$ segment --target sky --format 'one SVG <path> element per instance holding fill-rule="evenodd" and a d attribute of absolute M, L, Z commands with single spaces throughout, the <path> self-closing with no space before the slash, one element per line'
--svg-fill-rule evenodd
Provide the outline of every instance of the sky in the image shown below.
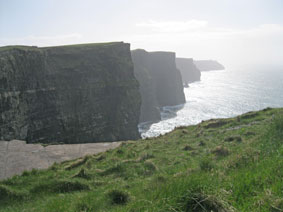
<path fill-rule="evenodd" d="M 177 57 L 187 57 L 197 59 L 215 59 L 227 66 L 262 64 L 263 65 L 272 65 L 283 64 L 283 0 L 102 0 L 0 0 L 0 46 L 11 45 L 25 45 L 48 46 L 82 43 L 89 43 L 119 41 L 131 43 L 131 49 L 143 48 L 149 51 L 171 51 L 176 52 Z"/>

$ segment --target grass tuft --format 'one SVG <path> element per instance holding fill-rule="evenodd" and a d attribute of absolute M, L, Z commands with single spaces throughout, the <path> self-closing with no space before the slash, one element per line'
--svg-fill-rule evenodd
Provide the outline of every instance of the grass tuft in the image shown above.
<path fill-rule="evenodd" d="M 139 162 L 146 161 L 146 160 L 154 158 L 154 155 L 151 153 L 147 153 L 149 152 L 142 154 L 141 156 L 137 161 Z"/>
<path fill-rule="evenodd" d="M 129 202 L 130 198 L 129 194 L 127 192 L 119 190 L 113 190 L 108 193 L 108 197 L 110 198 L 111 204 L 116 205 L 123 205 Z"/>
<path fill-rule="evenodd" d="M 205 157 L 200 161 L 199 165 L 201 170 L 205 171 L 209 171 L 213 169 L 214 167 L 214 165 L 211 159 L 212 158 L 206 157 Z"/>
<path fill-rule="evenodd" d="M 217 120 L 213 120 L 209 122 L 208 123 L 208 124 L 203 127 L 207 129 L 210 128 L 218 128 L 223 126 L 227 124 L 228 123 L 227 120 L 221 119 Z"/>
<path fill-rule="evenodd" d="M 182 211 L 191 212 L 228 212 L 231 210 L 226 209 L 221 201 L 219 201 L 216 197 L 212 196 L 210 196 L 200 193 L 191 193 L 185 198 L 187 199 L 185 205 L 184 210 Z"/>
<path fill-rule="evenodd" d="M 86 163 L 90 158 L 90 156 L 84 156 L 86 157 L 77 160 L 65 167 L 66 170 L 70 170 L 78 167 Z"/>
<path fill-rule="evenodd" d="M 124 154 L 124 151 L 123 150 L 119 148 L 116 152 L 118 155 Z"/>
<path fill-rule="evenodd" d="M 223 146 L 217 146 L 213 151 L 212 149 L 212 153 L 213 153 L 218 156 L 220 157 L 221 156 L 225 156 L 229 155 L 230 151 L 229 153 L 229 149 Z"/>
<path fill-rule="evenodd" d="M 82 168 L 78 173 L 73 176 L 73 178 L 77 178 L 90 179 L 90 175 L 88 174 L 84 168 Z"/>
<path fill-rule="evenodd" d="M 183 150 L 188 151 L 194 150 L 194 148 L 193 148 L 189 145 L 185 145 L 185 148 L 184 146 Z"/>
<path fill-rule="evenodd" d="M 155 171 L 159 170 L 158 169 L 154 163 L 150 161 L 146 161 L 144 164 L 145 169 L 144 174 L 147 175 L 152 175 Z"/>
<path fill-rule="evenodd" d="M 275 129 L 278 134 L 279 135 L 281 135 L 279 136 L 283 135 L 283 114 L 277 114 L 273 121 Z"/>
<path fill-rule="evenodd" d="M 90 190 L 89 186 L 79 181 L 61 180 L 55 180 L 44 183 L 40 183 L 35 186 L 31 189 L 31 192 L 38 193 L 47 193 L 45 192 L 54 193 L 64 193 L 73 192 L 77 191 Z"/>
<path fill-rule="evenodd" d="M 242 142 L 242 140 L 241 136 L 237 135 L 233 135 L 235 136 L 230 136 L 225 138 L 224 141 L 229 142 L 233 142 L 234 141 L 238 142 Z"/>
<path fill-rule="evenodd" d="M 4 185 L 0 185 L 0 200 L 8 199 L 13 200 L 19 200 L 24 199 L 24 197 L 28 195 L 26 192 L 21 192 Z"/>
<path fill-rule="evenodd" d="M 113 166 L 100 173 L 101 176 L 105 176 L 114 174 L 120 176 L 124 173 L 125 169 L 122 163 L 118 163 Z"/>

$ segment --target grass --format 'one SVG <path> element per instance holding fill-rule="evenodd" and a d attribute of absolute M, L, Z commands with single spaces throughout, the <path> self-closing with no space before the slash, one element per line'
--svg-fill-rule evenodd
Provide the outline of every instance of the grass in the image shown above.
<path fill-rule="evenodd" d="M 122 42 L 105 42 L 103 43 L 90 43 L 78 44 L 62 45 L 58 46 L 42 47 L 41 48 L 41 49 L 56 48 L 73 47 L 77 48 L 75 47 L 95 47 L 108 46 L 120 44 L 124 43 Z"/>
<path fill-rule="evenodd" d="M 20 45 L 16 45 L 6 46 L 0 47 L 0 52 L 3 51 L 11 50 L 15 49 L 26 50 L 33 50 L 38 51 L 42 49 L 57 48 L 68 48 L 72 47 L 76 48 L 85 47 L 95 47 L 108 46 L 115 45 L 123 43 L 124 42 L 107 42 L 105 43 L 92 43 L 78 44 L 64 45 L 58 46 L 40 47 L 40 48 L 36 46 L 30 46 Z"/>
<path fill-rule="evenodd" d="M 112 204 L 114 205 L 118 204 L 117 205 L 121 204 L 121 205 L 125 204 L 129 201 L 130 197 L 129 199 L 129 194 L 128 194 L 125 192 L 117 190 L 113 190 L 108 193 L 108 195 L 110 199 Z"/>
<path fill-rule="evenodd" d="M 5 212 L 12 211 L 59 211 L 118 211 L 148 211 L 157 212 L 170 211 L 175 212 L 188 211 L 254 211 L 283 212 L 283 109 L 267 109 L 262 111 L 249 113 L 235 118 L 206 121 L 194 126 L 181 127 L 163 136 L 136 141 L 125 141 L 119 148 L 102 153 L 59 164 L 55 164 L 47 170 L 34 170 L 0 182 L 0 210 Z"/>
<path fill-rule="evenodd" d="M 40 49 L 35 46 L 31 46 L 17 45 L 13 45 L 9 46 L 6 46 L 0 47 L 0 52 L 5 51 L 7 51 L 15 49 L 23 50 L 36 51 L 40 51 Z"/>

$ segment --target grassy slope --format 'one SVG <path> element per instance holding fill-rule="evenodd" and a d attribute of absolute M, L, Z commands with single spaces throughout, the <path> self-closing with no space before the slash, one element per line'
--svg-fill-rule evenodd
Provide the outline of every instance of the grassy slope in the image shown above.
<path fill-rule="evenodd" d="M 0 182 L 0 211 L 118 211 L 272 211 L 276 212 L 283 211 L 283 109 L 269 109 L 264 111 L 248 113 L 236 118 L 207 121 L 195 126 L 179 128 L 166 135 L 151 139 L 125 142 L 121 147 L 101 154 L 59 164 L 55 164 L 47 170 L 26 172 L 19 176 Z"/>
<path fill-rule="evenodd" d="M 57 46 L 41 47 L 33 46 L 17 45 L 13 45 L 0 47 L 0 51 L 4 51 L 16 49 L 27 50 L 37 50 L 53 48 L 68 48 L 72 47 L 76 48 L 85 47 L 92 47 L 109 46 L 118 44 L 122 44 L 124 42 L 108 42 L 106 43 L 91 43 L 77 44 L 65 45 Z"/>

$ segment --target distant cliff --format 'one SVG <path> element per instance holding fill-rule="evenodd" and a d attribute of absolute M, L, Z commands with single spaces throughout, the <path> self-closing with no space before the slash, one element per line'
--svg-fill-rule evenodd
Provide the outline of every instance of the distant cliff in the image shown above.
<path fill-rule="evenodd" d="M 134 72 L 135 76 L 139 82 L 140 86 L 140 91 L 142 100 L 140 116 L 140 122 L 153 121 L 158 121 L 161 119 L 160 115 L 159 104 L 157 100 L 156 85 L 156 80 L 153 76 L 152 70 L 151 67 L 151 63 L 150 54 L 144 50 L 136 50 L 132 51 L 132 58 L 134 66 Z"/>
<path fill-rule="evenodd" d="M 223 65 L 218 62 L 214 60 L 198 60 L 193 62 L 195 63 L 195 64 L 200 71 L 206 71 L 219 70 L 223 70 L 226 68 Z"/>
<path fill-rule="evenodd" d="M 132 58 L 134 66 L 135 75 L 140 84 L 140 90 L 142 98 L 142 104 L 141 109 L 140 122 L 151 121 L 155 121 L 160 120 L 160 115 L 159 108 L 165 106 L 170 106 L 185 103 L 185 98 L 183 90 L 182 81 L 180 71 L 176 68 L 175 57 L 175 53 L 171 52 L 147 52 L 144 50 L 133 50 L 132 53 Z"/>
<path fill-rule="evenodd" d="M 182 77 L 182 79 L 184 86 L 187 86 L 189 82 L 190 83 L 200 80 L 201 74 L 200 70 L 198 69 L 194 63 L 194 60 L 191 58 L 176 58 L 176 65 L 179 70 L 180 70 Z"/>
<path fill-rule="evenodd" d="M 76 143 L 135 139 L 140 136 L 137 129 L 141 101 L 138 83 L 134 76 L 129 44 L 121 43 L 91 44 L 41 48 L 21 46 L 1 47 L 0 49 L 0 140 L 19 139 L 30 142 L 40 142 L 44 143 L 53 142 Z"/>

